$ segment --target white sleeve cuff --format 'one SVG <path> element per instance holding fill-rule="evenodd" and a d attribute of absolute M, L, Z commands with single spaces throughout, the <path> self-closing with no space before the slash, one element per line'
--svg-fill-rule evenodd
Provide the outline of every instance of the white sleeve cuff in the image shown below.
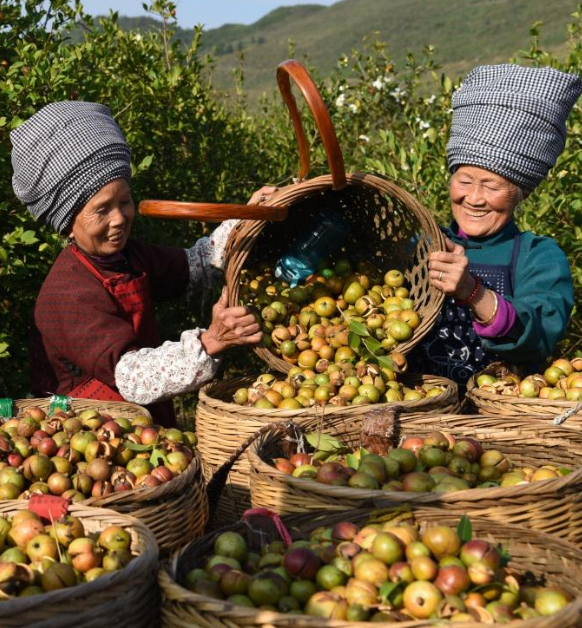
<path fill-rule="evenodd" d="M 156 348 L 145 348 L 127 353 L 122 356 L 115 368 L 115 382 L 120 393 L 127 401 L 144 405 L 165 400 L 197 389 L 212 379 L 222 359 L 209 356 L 205 351 L 200 340 L 203 329 L 183 331 L 179 342 L 166 342 Z"/>

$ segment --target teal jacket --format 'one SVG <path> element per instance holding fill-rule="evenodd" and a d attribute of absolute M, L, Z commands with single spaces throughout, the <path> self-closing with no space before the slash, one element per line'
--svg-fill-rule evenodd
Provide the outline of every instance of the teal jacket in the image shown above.
<path fill-rule="evenodd" d="M 565 254 L 553 239 L 536 235 L 529 231 L 522 232 L 520 250 L 515 275 L 514 296 L 504 295 L 516 310 L 518 321 L 508 336 L 499 338 L 482 338 L 484 349 L 499 353 L 505 361 L 516 363 L 535 363 L 544 361 L 555 349 L 559 341 L 564 337 L 574 302 L 573 284 L 569 264 Z M 503 230 L 496 234 L 485 238 L 469 238 L 469 242 L 483 248 L 466 250 L 469 261 L 475 263 L 510 264 L 515 235 L 520 231 L 512 220 Z M 455 242 L 464 242 L 463 238 L 457 236 L 458 225 L 453 222 L 446 235 Z"/>

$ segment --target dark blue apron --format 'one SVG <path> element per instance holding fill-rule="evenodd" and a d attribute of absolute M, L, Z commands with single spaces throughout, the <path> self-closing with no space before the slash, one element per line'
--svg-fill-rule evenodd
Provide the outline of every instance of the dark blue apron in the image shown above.
<path fill-rule="evenodd" d="M 408 357 L 408 362 L 415 371 L 447 377 L 464 387 L 470 378 L 500 356 L 483 348 L 481 339 L 473 328 L 469 306 L 457 306 L 453 297 L 446 297 L 444 304 L 431 331 Z M 520 233 L 515 236 L 510 265 L 469 263 L 469 271 L 480 278 L 484 286 L 503 296 L 513 296 L 515 274 L 521 242 Z"/>

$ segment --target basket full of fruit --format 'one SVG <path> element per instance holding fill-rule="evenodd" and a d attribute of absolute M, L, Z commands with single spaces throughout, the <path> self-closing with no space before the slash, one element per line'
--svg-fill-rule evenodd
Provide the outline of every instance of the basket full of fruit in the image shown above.
<path fill-rule="evenodd" d="M 159 570 L 159 580 L 162 591 L 162 627 L 169 628 L 196 625 L 218 628 L 343 628 L 373 625 L 414 628 L 461 623 L 468 628 L 511 622 L 517 628 L 575 628 L 582 619 L 582 554 L 577 547 L 549 535 L 509 525 L 417 507 L 411 512 L 400 508 L 378 513 L 363 509 L 338 513 L 316 511 L 284 518 L 271 525 L 265 511 L 249 514 L 245 521 L 193 542 Z"/>
<path fill-rule="evenodd" d="M 118 409 L 112 409 L 111 404 L 94 402 L 89 406 L 61 399 L 61 408 L 28 404 L 18 409 L 18 416 L 7 420 L 0 426 L 0 499 L 25 499 L 35 494 L 60 496 L 89 505 L 109 508 L 141 519 L 153 531 L 161 550 L 172 551 L 185 542 L 202 534 L 208 517 L 208 505 L 201 465 L 196 449 L 196 437 L 193 433 L 154 425 L 151 415 L 135 411 L 128 415 L 122 403 Z"/>
<path fill-rule="evenodd" d="M 107 401 L 71 398 L 62 396 L 54 396 L 45 398 L 32 398 L 11 400 L 7 399 L 3 401 L 12 406 L 13 416 L 19 418 L 27 413 L 28 408 L 33 407 L 40 408 L 47 414 L 52 407 L 57 410 L 62 409 L 73 410 L 77 415 L 84 411 L 97 409 L 100 413 L 110 416 L 114 418 L 121 417 L 132 419 L 138 416 L 145 416 L 151 418 L 151 414 L 145 407 L 135 404 L 127 402 Z"/>
<path fill-rule="evenodd" d="M 299 144 L 300 160 L 299 182 L 276 191 L 269 199 L 269 204 L 289 207 L 288 217 L 284 222 L 241 221 L 230 235 L 226 275 L 231 305 L 246 304 L 253 310 L 263 326 L 264 344 L 255 351 L 274 370 L 286 372 L 294 365 L 309 366 L 314 359 L 342 361 L 372 356 L 379 364 L 390 364 L 390 352 L 407 353 L 429 332 L 441 308 L 445 296 L 429 284 L 428 259 L 430 252 L 444 249 L 444 238 L 430 212 L 409 194 L 384 178 L 362 173 L 346 174 L 341 150 L 327 109 L 307 70 L 294 59 L 278 65 L 277 79 L 285 103 L 289 109 Z M 291 92 L 290 77 L 296 83 L 310 108 L 327 154 L 331 174 L 305 181 L 309 171 L 309 150 L 296 101 Z"/>
<path fill-rule="evenodd" d="M 251 501 L 253 506 L 268 508 L 282 515 L 326 509 L 335 511 L 390 502 L 440 508 L 457 515 L 479 515 L 499 522 L 522 526 L 558 536 L 577 544 L 582 544 L 582 505 L 579 498 L 582 488 L 582 438 L 577 431 L 529 418 L 506 418 L 460 415 L 403 417 L 378 415 L 373 411 L 367 416 L 351 422 L 330 420 L 311 432 L 294 425 L 276 427 L 256 440 L 247 451 L 250 468 Z"/>
<path fill-rule="evenodd" d="M 582 430 L 582 358 L 560 358 L 553 361 L 543 373 L 524 375 L 516 368 L 512 368 L 500 363 L 494 363 L 469 380 L 467 387 L 467 397 L 480 413 L 499 416 L 520 416 L 527 415 L 565 425 L 576 430 Z"/>
<path fill-rule="evenodd" d="M 108 510 L 77 504 L 68 505 L 62 498 L 37 496 L 32 501 L 1 501 L 0 506 L 0 537 L 2 548 L 0 558 L 0 625 L 5 628 L 108 628 L 113 625 L 120 628 L 155 628 L 159 609 L 159 598 L 156 585 L 158 551 L 154 536 L 144 524 L 133 518 Z"/>
<path fill-rule="evenodd" d="M 313 427 L 323 421 L 354 423 L 372 407 L 387 408 L 397 404 L 402 412 L 411 415 L 422 413 L 446 413 L 459 411 L 458 390 L 456 384 L 442 377 L 408 374 L 398 375 L 375 364 L 356 364 L 330 365 L 322 372 L 296 367 L 286 375 L 261 374 L 258 378 L 242 377 L 223 380 L 209 385 L 201 389 L 196 414 L 197 440 L 205 477 L 209 479 L 228 461 L 233 453 L 259 430 L 272 423 L 292 420 L 300 424 Z M 237 521 L 245 510 L 250 507 L 249 468 L 246 456 L 240 456 L 232 468 L 218 506 L 220 520 L 231 522 Z"/>

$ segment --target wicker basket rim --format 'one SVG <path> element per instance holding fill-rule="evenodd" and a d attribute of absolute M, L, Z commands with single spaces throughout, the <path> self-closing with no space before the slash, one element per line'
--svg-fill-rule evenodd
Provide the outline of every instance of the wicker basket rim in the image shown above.
<path fill-rule="evenodd" d="M 71 402 L 91 406 L 107 407 L 112 406 L 118 406 L 129 409 L 138 410 L 145 416 L 152 419 L 150 412 L 144 407 L 130 402 L 122 401 L 108 401 L 70 397 L 69 398 Z M 13 402 L 16 407 L 22 406 L 39 405 L 49 405 L 51 397 L 41 397 L 37 398 L 13 399 Z"/>

